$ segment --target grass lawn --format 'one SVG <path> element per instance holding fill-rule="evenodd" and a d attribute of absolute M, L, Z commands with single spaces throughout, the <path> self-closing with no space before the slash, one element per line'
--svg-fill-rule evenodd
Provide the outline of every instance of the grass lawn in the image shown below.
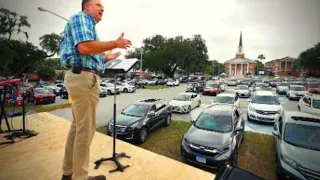
<path fill-rule="evenodd" d="M 238 158 L 238 166 L 266 179 L 275 179 L 275 149 L 273 145 L 273 137 L 268 135 L 256 134 L 258 133 L 245 132 L 245 139 L 243 143 L 240 147 Z M 183 136 L 190 127 L 190 122 L 172 121 L 171 126 L 166 128 L 160 128 L 150 133 L 146 142 L 139 146 L 143 148 L 176 160 L 181 161 L 180 148 L 181 140 Z M 97 129 L 97 131 L 104 133 L 106 132 L 106 126 Z"/>
<path fill-rule="evenodd" d="M 150 89 L 152 90 L 165 89 L 170 87 L 166 85 L 148 85 L 144 87 L 146 88 L 144 89 Z"/>
<path fill-rule="evenodd" d="M 37 105 L 29 104 L 25 105 L 26 112 L 27 111 L 43 112 L 47 112 L 59 109 L 67 108 L 71 107 L 71 104 L 67 103 L 65 104 L 54 104 L 45 106 L 43 105 Z M 14 112 L 22 112 L 22 106 L 17 106 L 16 104 L 15 108 L 13 105 L 9 105 L 5 107 L 6 113 L 12 113 L 14 109 Z"/>

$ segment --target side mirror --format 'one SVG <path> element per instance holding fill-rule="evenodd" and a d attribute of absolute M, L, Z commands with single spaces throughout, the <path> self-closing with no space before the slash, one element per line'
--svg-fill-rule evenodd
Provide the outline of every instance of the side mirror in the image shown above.
<path fill-rule="evenodd" d="M 272 130 L 272 134 L 278 138 L 280 138 L 280 136 L 278 132 L 274 130 L 273 132 Z"/>
<path fill-rule="evenodd" d="M 311 104 L 306 104 L 306 106 L 311 107 Z"/>
<path fill-rule="evenodd" d="M 151 111 L 148 113 L 148 117 L 151 118 L 155 116 L 155 112 L 153 111 Z"/>
<path fill-rule="evenodd" d="M 192 119 L 190 120 L 191 124 L 194 124 L 195 122 L 196 121 Z"/>
<path fill-rule="evenodd" d="M 251 99 L 249 99 L 246 101 L 251 102 Z"/>
<path fill-rule="evenodd" d="M 242 131 L 244 131 L 244 127 L 240 126 L 242 127 L 238 127 L 234 130 L 237 132 Z"/>

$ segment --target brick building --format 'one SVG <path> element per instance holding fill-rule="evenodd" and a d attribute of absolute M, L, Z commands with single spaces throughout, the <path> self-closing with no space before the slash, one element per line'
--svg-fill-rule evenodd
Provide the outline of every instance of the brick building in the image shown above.
<path fill-rule="evenodd" d="M 235 58 L 229 60 L 224 63 L 224 69 L 226 73 L 228 73 L 229 76 L 242 76 L 247 74 L 248 73 L 254 74 L 255 73 L 257 64 L 256 61 L 246 58 L 245 59 L 245 55 L 243 51 L 242 32 L 240 34 L 240 38 L 239 42 L 238 51 Z"/>
<path fill-rule="evenodd" d="M 294 61 L 297 59 L 288 56 L 280 59 L 276 59 L 265 63 L 266 71 L 271 72 L 276 76 L 289 76 L 287 75 L 295 76 L 299 76 L 299 72 L 294 70 L 293 67 Z"/>

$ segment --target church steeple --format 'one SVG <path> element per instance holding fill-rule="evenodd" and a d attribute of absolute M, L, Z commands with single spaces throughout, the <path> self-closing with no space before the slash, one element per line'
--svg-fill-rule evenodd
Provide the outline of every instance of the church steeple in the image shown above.
<path fill-rule="evenodd" d="M 240 37 L 238 49 L 238 53 L 243 53 L 243 49 L 242 36 L 242 30 L 240 33 Z"/>
<path fill-rule="evenodd" d="M 243 46 L 242 35 L 242 31 L 240 31 L 240 37 L 239 42 L 238 51 L 236 55 L 236 58 L 242 59 L 246 58 L 244 57 Z"/>

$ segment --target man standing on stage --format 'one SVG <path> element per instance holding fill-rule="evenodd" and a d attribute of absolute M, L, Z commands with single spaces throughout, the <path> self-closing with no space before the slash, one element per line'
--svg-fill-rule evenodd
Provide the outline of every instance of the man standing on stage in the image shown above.
<path fill-rule="evenodd" d="M 73 121 L 67 137 L 65 153 L 63 164 L 63 180 L 83 180 L 87 179 L 92 180 L 106 180 L 105 176 L 88 177 L 89 158 L 90 152 L 90 147 L 96 128 L 96 111 L 99 98 L 99 90 L 100 74 L 104 73 L 104 63 L 108 61 L 119 57 L 120 53 L 111 54 L 105 55 L 104 52 L 119 48 L 125 49 L 131 46 L 131 42 L 123 37 L 123 33 L 116 41 L 99 41 L 96 31 L 95 26 L 102 18 L 104 8 L 100 0 L 82 0 L 82 12 L 72 16 L 69 20 L 65 28 L 63 38 L 60 44 L 61 63 L 70 69 L 66 72 L 64 82 L 67 89 L 72 106 Z"/>

